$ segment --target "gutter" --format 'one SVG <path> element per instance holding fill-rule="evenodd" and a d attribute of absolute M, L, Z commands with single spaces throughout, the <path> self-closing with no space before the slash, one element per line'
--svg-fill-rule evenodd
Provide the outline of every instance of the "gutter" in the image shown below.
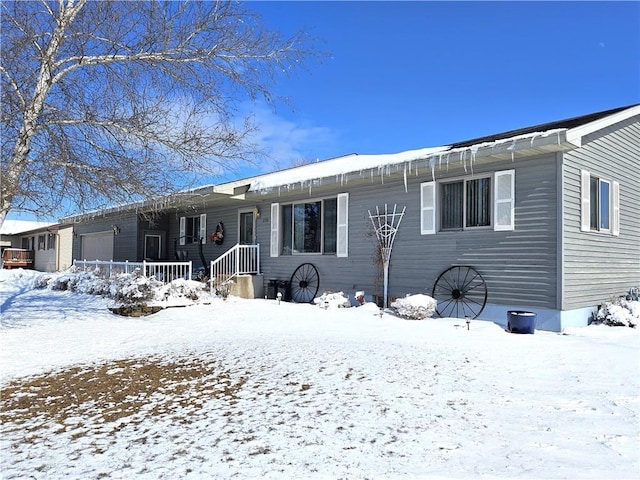
<path fill-rule="evenodd" d="M 430 174 L 434 181 L 438 170 L 461 165 L 466 172 L 473 171 L 474 166 L 478 161 L 486 162 L 510 160 L 514 161 L 518 158 L 570 150 L 578 147 L 567 140 L 567 129 L 563 128 L 525 134 L 493 141 L 458 148 L 444 147 L 434 149 L 418 158 L 397 157 L 399 161 L 393 161 L 394 156 L 379 155 L 380 163 L 371 162 L 377 156 L 369 156 L 369 165 L 361 169 L 345 168 L 335 162 L 324 164 L 323 174 L 304 176 L 300 169 L 297 175 L 289 171 L 276 172 L 245 180 L 251 184 L 246 194 L 260 195 L 281 194 L 298 190 L 310 190 L 318 187 L 379 178 L 382 185 L 387 177 L 404 175 L 405 191 L 407 190 L 407 175 Z M 310 165 L 317 170 L 324 162 Z M 350 166 L 357 162 L 349 161 Z M 311 174 L 313 169 L 308 169 Z"/>

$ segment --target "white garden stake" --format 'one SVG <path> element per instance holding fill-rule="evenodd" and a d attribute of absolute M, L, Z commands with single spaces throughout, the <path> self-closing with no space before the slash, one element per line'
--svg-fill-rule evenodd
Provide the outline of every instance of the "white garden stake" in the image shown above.
<path fill-rule="evenodd" d="M 405 212 L 406 206 L 398 213 L 395 204 L 393 208 L 393 212 L 389 212 L 385 203 L 384 213 L 380 212 L 378 207 L 376 207 L 376 214 L 369 213 L 381 250 L 384 272 L 384 288 L 383 307 L 387 308 L 388 277 L 388 273 L 393 243 L 400 224 Z"/>

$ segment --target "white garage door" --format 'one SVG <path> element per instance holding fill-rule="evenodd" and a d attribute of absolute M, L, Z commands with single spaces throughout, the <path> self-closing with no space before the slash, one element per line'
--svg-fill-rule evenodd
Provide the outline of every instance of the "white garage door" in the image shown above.
<path fill-rule="evenodd" d="M 81 235 L 81 258 L 85 260 L 113 260 L 113 255 L 114 233 L 112 232 L 106 232 L 93 234 Z"/>

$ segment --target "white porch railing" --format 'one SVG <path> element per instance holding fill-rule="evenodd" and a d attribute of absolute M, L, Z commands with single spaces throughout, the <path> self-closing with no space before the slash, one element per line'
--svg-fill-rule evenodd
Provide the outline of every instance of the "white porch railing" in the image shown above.
<path fill-rule="evenodd" d="M 140 269 L 144 276 L 149 277 L 153 276 L 158 280 L 166 283 L 179 278 L 183 278 L 188 280 L 192 280 L 192 262 L 131 262 L 126 261 L 122 262 L 94 260 L 95 261 L 79 260 L 74 260 L 74 266 L 85 271 L 90 270 L 97 270 L 100 275 L 108 278 L 114 275 L 122 273 L 132 273 L 135 269 Z"/>
<path fill-rule="evenodd" d="M 260 271 L 260 256 L 259 245 L 244 245 L 236 244 L 221 256 L 211 262 L 210 268 L 211 276 L 211 289 L 213 290 L 214 286 L 219 285 L 230 280 L 237 275 L 248 274 L 258 274 Z"/>

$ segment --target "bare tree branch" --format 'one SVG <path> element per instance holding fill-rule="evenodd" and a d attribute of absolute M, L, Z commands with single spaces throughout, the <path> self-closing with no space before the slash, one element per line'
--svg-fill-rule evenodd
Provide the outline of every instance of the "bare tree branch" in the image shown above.
<path fill-rule="evenodd" d="M 299 68 L 307 58 L 314 55 L 311 41 L 303 31 L 288 38 L 266 30 L 258 17 L 238 3 L 227 1 L 205 2 L 180 1 L 94 2 L 83 0 L 40 1 L 36 2 L 2 2 L 0 15 L 3 52 L 0 68 L 2 112 L 0 225 L 9 210 L 36 211 L 42 214 L 75 212 L 116 203 L 138 200 L 188 187 L 187 180 L 195 180 L 198 175 L 217 173 L 254 159 L 258 153 L 249 140 L 254 127 L 250 118 L 236 124 L 236 104 L 245 98 L 270 100 L 276 79 Z"/>

